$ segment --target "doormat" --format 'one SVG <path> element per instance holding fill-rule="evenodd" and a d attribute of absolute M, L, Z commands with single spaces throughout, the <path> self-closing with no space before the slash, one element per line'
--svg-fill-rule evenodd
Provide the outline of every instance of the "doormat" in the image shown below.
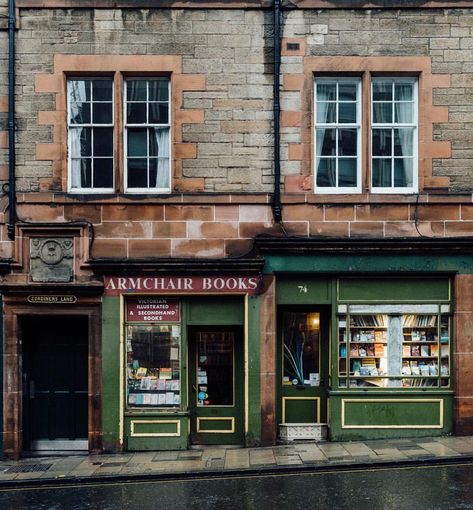
<path fill-rule="evenodd" d="M 42 472 L 46 472 L 53 464 L 33 464 L 29 465 L 25 464 L 25 465 L 12 466 L 4 471 L 4 473 L 21 473 Z"/>

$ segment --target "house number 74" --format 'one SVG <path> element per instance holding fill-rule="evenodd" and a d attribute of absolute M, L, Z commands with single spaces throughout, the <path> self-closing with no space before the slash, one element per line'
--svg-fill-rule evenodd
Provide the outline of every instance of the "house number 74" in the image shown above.
<path fill-rule="evenodd" d="M 307 286 L 305 285 L 299 285 L 298 288 L 300 293 L 307 293 L 308 291 Z"/>

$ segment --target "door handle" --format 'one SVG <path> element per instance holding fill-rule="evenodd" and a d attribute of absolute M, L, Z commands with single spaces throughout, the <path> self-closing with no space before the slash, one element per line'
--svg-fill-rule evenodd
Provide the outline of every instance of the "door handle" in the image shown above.
<path fill-rule="evenodd" d="M 35 397 L 35 381 L 31 380 L 29 382 L 29 397 L 30 399 L 34 399 Z"/>

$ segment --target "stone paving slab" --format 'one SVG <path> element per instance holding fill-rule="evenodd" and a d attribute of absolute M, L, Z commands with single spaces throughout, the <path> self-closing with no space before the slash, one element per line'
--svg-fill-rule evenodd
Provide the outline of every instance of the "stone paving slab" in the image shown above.
<path fill-rule="evenodd" d="M 203 447 L 193 450 L 125 453 L 115 455 L 111 454 L 84 456 L 77 455 L 24 458 L 18 461 L 0 461 L 0 483 L 55 480 L 76 478 L 92 480 L 97 477 L 124 477 L 128 476 L 216 472 L 234 471 L 302 468 L 353 465 L 375 465 L 381 462 L 402 463 L 417 461 L 445 460 L 458 459 L 473 460 L 473 436 L 467 437 L 448 437 L 340 442 L 314 442 L 294 443 L 270 447 L 246 448 L 211 446 Z M 47 471 L 18 472 L 8 473 L 8 468 L 37 465 L 52 464 Z"/>

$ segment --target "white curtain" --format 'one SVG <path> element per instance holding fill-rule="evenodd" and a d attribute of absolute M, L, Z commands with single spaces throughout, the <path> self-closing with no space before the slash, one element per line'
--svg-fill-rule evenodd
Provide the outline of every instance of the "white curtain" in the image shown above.
<path fill-rule="evenodd" d="M 82 180 L 81 176 L 82 170 L 81 147 L 81 135 L 84 128 L 70 128 L 70 142 L 71 164 L 71 188 L 82 188 Z"/>
<path fill-rule="evenodd" d="M 155 188 L 169 188 L 169 127 L 155 127 L 155 137 L 158 150 L 158 159 Z"/>

